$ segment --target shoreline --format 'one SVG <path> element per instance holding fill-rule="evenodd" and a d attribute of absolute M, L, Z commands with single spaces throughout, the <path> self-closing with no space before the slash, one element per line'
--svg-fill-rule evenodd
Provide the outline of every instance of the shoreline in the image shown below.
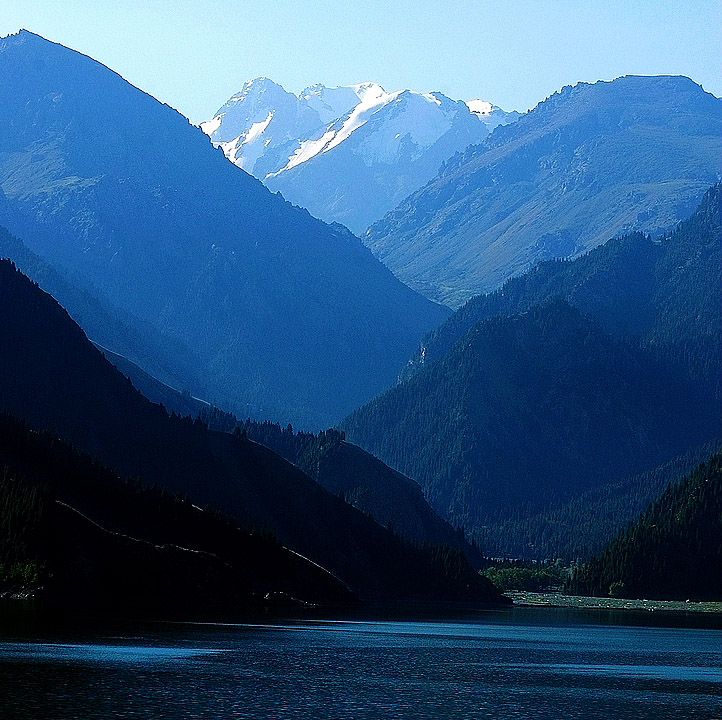
<path fill-rule="evenodd" d="M 709 613 L 722 613 L 722 601 L 695 601 L 632 599 L 621 598 L 565 595 L 559 592 L 537 592 L 514 590 L 503 594 L 512 600 L 517 607 L 547 607 L 616 610 L 644 610 L 649 611 Z"/>

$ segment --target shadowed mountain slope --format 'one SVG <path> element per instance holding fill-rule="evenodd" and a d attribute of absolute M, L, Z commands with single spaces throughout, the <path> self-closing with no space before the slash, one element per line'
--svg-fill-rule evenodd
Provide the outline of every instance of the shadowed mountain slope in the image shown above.
<path fill-rule="evenodd" d="M 348 417 L 340 426 L 352 440 L 420 483 L 431 504 L 450 522 L 477 528 L 477 539 L 486 543 L 483 550 L 495 553 L 524 550 L 535 557 L 537 551 L 527 545 L 534 516 L 547 516 L 585 491 L 624 480 L 722 436 L 721 387 L 722 269 L 720 239 L 720 186 L 710 188 L 695 214 L 657 242 L 639 233 L 617 239 L 574 261 L 546 263 L 489 295 L 475 298 L 424 340 L 420 354 L 407 367 L 406 380 Z M 563 549 L 542 542 L 553 557 Z"/>
<path fill-rule="evenodd" d="M 608 332 L 660 350 L 678 358 L 696 380 L 716 386 L 722 369 L 722 325 L 720 321 L 722 301 L 722 187 L 718 184 L 707 190 L 695 212 L 667 235 L 656 240 L 638 233 L 615 238 L 574 261 L 551 261 L 540 264 L 532 271 L 508 281 L 498 291 L 473 298 L 423 339 L 421 352 L 411 361 L 405 372 L 411 374 L 443 357 L 475 324 L 491 318 L 521 313 L 551 297 L 561 297 L 584 313 L 592 314 Z"/>
<path fill-rule="evenodd" d="M 465 540 L 463 532 L 455 530 L 430 507 L 417 483 L 399 473 L 359 447 L 345 442 L 337 431 L 327 430 L 317 434 L 285 428 L 276 423 L 252 421 L 239 422 L 234 415 L 216 408 L 201 400 L 179 392 L 156 379 L 125 358 L 100 347 L 104 356 L 123 373 L 144 396 L 177 414 L 199 416 L 210 428 L 230 432 L 237 428 L 250 439 L 269 448 L 300 468 L 327 490 L 370 516 L 379 523 L 415 543 L 443 543 L 462 550 L 474 564 L 481 560 L 478 550 Z"/>
<path fill-rule="evenodd" d="M 498 597 L 491 586 L 480 581 L 459 552 L 411 546 L 321 487 L 308 476 L 270 450 L 242 437 L 208 430 L 203 421 L 168 416 L 163 408 L 148 401 L 99 352 L 53 298 L 41 291 L 7 261 L 0 261 L 0 342 L 5 350 L 0 356 L 0 407 L 27 421 L 32 428 L 52 430 L 124 476 L 132 476 L 176 492 L 187 493 L 194 503 L 220 509 L 246 527 L 269 529 L 283 543 L 331 571 L 364 597 L 491 600 Z"/>
<path fill-rule="evenodd" d="M 716 430 L 715 405 L 680 371 L 649 352 L 633 348 L 605 333 L 599 325 L 559 299 L 515 316 L 489 319 L 474 326 L 442 359 L 349 416 L 341 425 L 349 438 L 421 484 L 430 503 L 447 519 L 470 529 L 567 499 L 573 494 L 648 469 L 694 445 L 709 440 Z"/>
<path fill-rule="evenodd" d="M 0 414 L 0 586 L 3 592 L 24 592 L 67 604 L 110 605 L 124 608 L 152 608 L 167 612 L 178 608 L 220 606 L 238 609 L 261 606 L 269 595 L 312 601 L 350 601 L 352 596 L 341 582 L 320 567 L 285 548 L 268 535 L 250 533 L 217 512 L 195 506 L 189 500 L 160 489 L 122 481 L 109 470 L 48 433 L 38 433 L 6 414 Z"/>
<path fill-rule="evenodd" d="M 569 589 L 576 593 L 641 598 L 722 600 L 722 475 L 722 456 L 717 452 L 681 480 L 671 485 L 649 506 L 640 519 L 621 532 L 605 549 L 574 574 L 568 583 Z"/>
<path fill-rule="evenodd" d="M 34 253 L 19 239 L 10 234 L 5 228 L 0 227 L 0 258 L 10 258 L 20 270 L 60 303 L 93 341 L 104 348 L 113 347 L 120 357 L 131 356 L 149 372 L 166 382 L 181 388 L 204 388 L 204 383 L 198 372 L 200 365 L 198 358 L 183 344 L 156 330 L 151 324 L 125 314 L 116 307 L 111 307 L 92 286 L 86 286 L 80 276 L 53 266 Z M 0 196 L 0 206 L 4 199 Z"/>
<path fill-rule="evenodd" d="M 270 448 L 303 470 L 331 493 L 341 496 L 350 504 L 374 518 L 377 522 L 416 543 L 443 543 L 463 551 L 473 564 L 481 561 L 479 550 L 467 542 L 463 532 L 444 521 L 427 502 L 418 483 L 394 470 L 363 449 L 345 441 L 342 434 L 332 429 L 317 434 L 294 432 L 291 427 L 281 428 L 277 423 L 246 421 L 238 424 L 239 429 L 250 438 Z M 213 412 L 209 421 L 213 423 Z"/>
<path fill-rule="evenodd" d="M 328 425 L 394 381 L 399 367 L 421 337 L 447 314 L 396 280 L 357 239 L 340 226 L 330 227 L 268 191 L 261 183 L 227 161 L 203 133 L 174 110 L 137 89 L 98 62 L 26 31 L 0 40 L 0 184 L 6 201 L 0 205 L 0 221 L 46 261 L 78 273 L 95 287 L 110 304 L 190 347 L 199 357 L 210 400 L 240 412 L 315 426 Z"/>

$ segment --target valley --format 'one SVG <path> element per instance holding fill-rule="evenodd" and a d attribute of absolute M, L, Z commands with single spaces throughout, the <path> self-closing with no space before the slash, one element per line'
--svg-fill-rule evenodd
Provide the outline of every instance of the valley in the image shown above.
<path fill-rule="evenodd" d="M 380 84 L 312 85 L 296 94 L 263 76 L 246 82 L 211 118 L 198 125 L 88 56 L 24 30 L 0 41 L 0 371 L 1 436 L 0 592 L 54 603 L 147 608 L 362 605 L 376 602 L 509 604 L 489 579 L 494 562 L 561 563 L 573 568 L 566 590 L 604 596 L 722 598 L 718 576 L 701 579 L 698 557 L 718 559 L 716 467 L 722 430 L 720 151 L 722 101 L 685 76 L 631 76 L 564 87 L 526 112 L 505 111 L 485 99 L 454 100 L 442 92 L 386 91 Z M 654 572 L 643 571 L 626 544 L 648 544 Z M 649 523 L 672 533 L 665 541 L 645 539 Z M 679 515 L 684 498 L 700 495 L 698 504 Z M 670 547 L 682 536 L 685 552 L 672 559 Z"/>

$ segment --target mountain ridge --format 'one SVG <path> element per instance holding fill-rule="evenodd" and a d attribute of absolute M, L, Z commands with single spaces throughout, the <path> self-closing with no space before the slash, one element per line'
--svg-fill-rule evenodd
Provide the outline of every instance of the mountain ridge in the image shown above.
<path fill-rule="evenodd" d="M 615 239 L 574 260 L 549 261 L 512 280 L 495 292 L 472 299 L 422 342 L 422 349 L 408 366 L 402 382 L 355 412 L 339 425 L 349 439 L 421 484 L 428 500 L 444 518 L 471 531 L 486 552 L 503 553 L 507 548 L 524 549 L 534 515 L 551 515 L 589 490 L 627 479 L 722 436 L 722 418 L 719 412 L 722 370 L 722 267 L 720 242 L 722 187 L 710 187 L 695 213 L 658 241 L 638 233 Z M 549 552 L 560 552 L 545 540 L 544 545 Z"/>
<path fill-rule="evenodd" d="M 95 287 L 106 302 L 192 349 L 208 387 L 187 389 L 243 416 L 269 417 L 315 428 L 327 426 L 396 379 L 397 370 L 425 332 L 448 314 L 399 282 L 347 229 L 327 225 L 274 194 L 211 147 L 206 136 L 179 113 L 136 88 L 89 57 L 27 33 L 1 41 L 0 68 L 0 174 L 4 200 L 0 205 L 0 222 L 45 261 L 78 274 Z M 173 135 L 172 148 L 159 140 Z"/>
<path fill-rule="evenodd" d="M 258 530 L 268 529 L 287 547 L 329 570 L 364 598 L 396 598 L 431 597 L 454 599 L 490 599 L 497 595 L 488 583 L 476 581 L 478 577 L 461 553 L 437 547 L 421 547 L 408 543 L 321 487 L 318 483 L 274 452 L 242 436 L 210 430 L 200 419 L 170 417 L 163 408 L 150 402 L 95 348 L 62 307 L 23 275 L 7 260 L 0 261 L 0 333 L 5 351 L 0 356 L 0 407 L 27 423 L 35 431 L 49 430 L 124 477 L 130 477 L 189 496 L 196 505 L 220 509 L 238 524 Z M 453 571 L 444 570 L 444 557 L 452 563 Z"/>
<path fill-rule="evenodd" d="M 358 234 L 435 174 L 441 163 L 471 143 L 479 141 L 498 125 L 516 120 L 518 113 L 507 113 L 486 101 L 455 101 L 438 92 L 422 93 L 408 89 L 388 92 L 375 82 L 329 88 L 320 84 L 314 85 L 295 95 L 266 77 L 249 81 L 219 109 L 211 120 L 201 123 L 201 127 L 232 162 L 247 170 L 296 204 L 306 207 L 314 215 L 329 222 L 340 222 Z"/>
<path fill-rule="evenodd" d="M 371 227 L 363 241 L 406 282 L 428 296 L 456 307 L 475 294 L 492 290 L 540 261 L 557 257 L 574 257 L 620 233 L 638 230 L 655 234 L 669 229 L 692 212 L 706 189 L 722 175 L 722 102 L 688 79 L 674 76 L 624 76 L 613 81 L 569 86 L 547 98 L 513 124 L 498 128 L 488 139 L 449 160 L 438 176 Z"/>

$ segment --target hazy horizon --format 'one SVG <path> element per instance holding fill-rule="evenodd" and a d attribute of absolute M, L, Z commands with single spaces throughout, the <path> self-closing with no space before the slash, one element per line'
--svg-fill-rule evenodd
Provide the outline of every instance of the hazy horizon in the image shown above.
<path fill-rule="evenodd" d="M 390 91 L 409 88 L 423 92 L 439 91 L 455 99 L 483 98 L 507 110 L 525 111 L 565 85 L 611 79 L 623 75 L 686 75 L 717 96 L 722 93 L 720 31 L 722 24 L 722 5 L 714 0 L 688 0 L 676 3 L 640 2 L 631 5 L 621 2 L 534 2 L 530 0 L 478 3 L 450 0 L 442 7 L 432 0 L 386 4 L 378 0 L 341 4 L 317 0 L 300 7 L 286 0 L 273 3 L 252 0 L 240 6 L 228 0 L 201 7 L 187 0 L 157 5 L 131 0 L 106 7 L 87 0 L 40 1 L 0 10 L 0 36 L 25 29 L 89 55 L 121 74 L 126 80 L 182 112 L 195 124 L 208 119 L 246 80 L 264 75 L 295 94 L 315 83 L 333 86 L 375 81 Z"/>

